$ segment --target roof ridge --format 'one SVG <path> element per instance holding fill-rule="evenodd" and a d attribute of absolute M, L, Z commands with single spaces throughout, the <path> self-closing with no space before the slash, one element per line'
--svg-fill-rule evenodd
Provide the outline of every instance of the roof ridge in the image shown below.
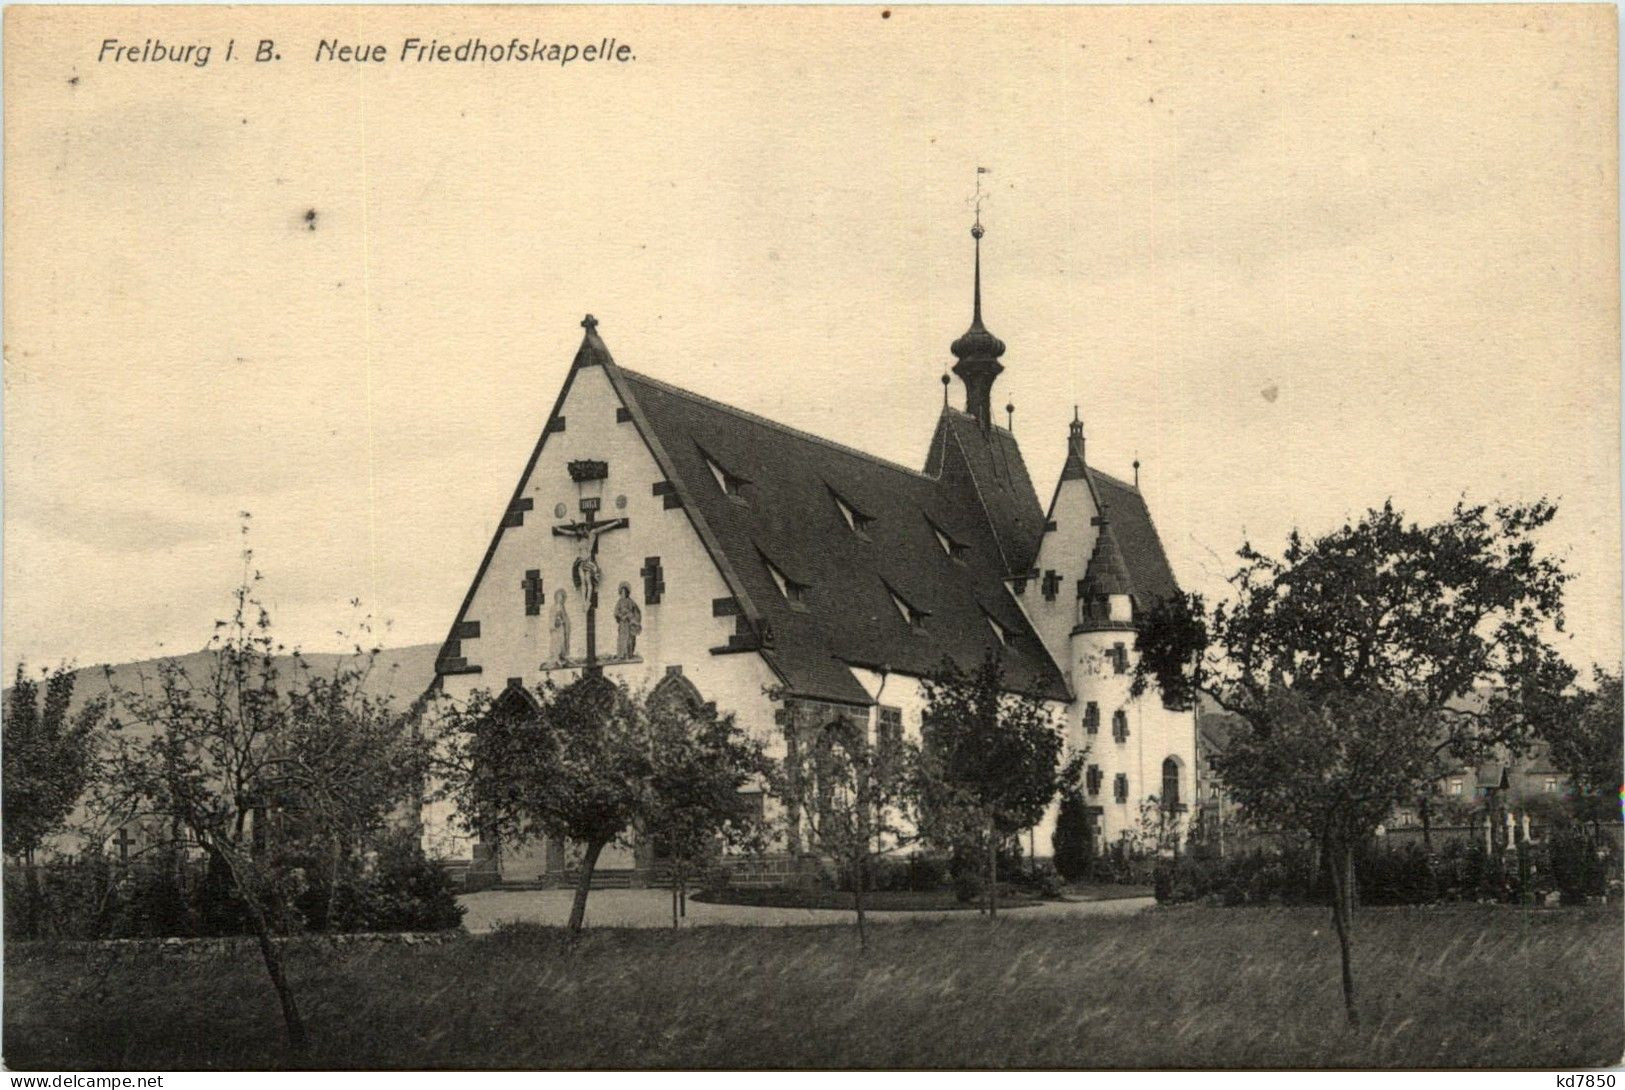
<path fill-rule="evenodd" d="M 956 409 L 951 406 L 946 405 L 942 408 L 944 413 L 959 417 L 977 423 L 980 427 L 980 423 L 974 415 L 960 409 Z M 991 431 L 1008 436 L 1014 440 L 1014 432 L 1006 427 L 990 422 L 989 427 Z"/>
<path fill-rule="evenodd" d="M 664 390 L 693 400 L 796 437 L 814 442 L 834 450 L 869 461 L 885 468 L 895 470 L 914 478 L 930 481 L 937 480 L 920 471 L 871 453 L 826 438 L 717 400 L 624 366 L 619 366 L 622 374 Z"/>
<path fill-rule="evenodd" d="M 1104 471 L 1093 465 L 1086 465 L 1088 472 L 1099 476 L 1122 488 L 1133 492 L 1137 495 L 1141 494 L 1139 488 L 1135 485 Z"/>

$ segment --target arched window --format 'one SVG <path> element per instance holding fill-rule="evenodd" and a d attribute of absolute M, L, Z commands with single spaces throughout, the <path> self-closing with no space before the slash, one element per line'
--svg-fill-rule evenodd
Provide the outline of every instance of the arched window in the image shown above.
<path fill-rule="evenodd" d="M 539 714 L 540 706 L 535 696 L 520 684 L 510 684 L 491 703 L 489 714 L 493 717 L 502 719 L 523 721 L 533 719 Z"/>
<path fill-rule="evenodd" d="M 653 709 L 667 708 L 692 714 L 697 713 L 704 707 L 704 701 L 699 691 L 690 680 L 680 674 L 667 674 L 652 690 L 648 699 L 649 706 Z"/>
<path fill-rule="evenodd" d="M 1172 756 L 1168 756 L 1162 764 L 1162 785 L 1161 802 L 1164 807 L 1169 808 L 1180 805 L 1180 768 L 1178 760 Z"/>

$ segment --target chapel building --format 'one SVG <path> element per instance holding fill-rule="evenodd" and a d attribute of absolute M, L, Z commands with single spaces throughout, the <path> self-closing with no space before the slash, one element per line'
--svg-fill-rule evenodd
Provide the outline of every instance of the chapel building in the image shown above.
<path fill-rule="evenodd" d="M 1088 747 L 1084 792 L 1100 847 L 1142 828 L 1149 810 L 1177 828 L 1194 798 L 1196 714 L 1167 709 L 1156 693 L 1131 696 L 1137 620 L 1178 588 L 1139 488 L 1088 464 L 1082 423 L 1073 413 L 1065 462 L 1047 507 L 1038 498 L 1013 433 L 993 419 L 993 392 L 1006 346 L 982 324 L 979 225 L 971 325 L 951 346 L 965 409 L 944 405 L 920 469 L 899 465 L 729 406 L 617 364 L 589 314 L 580 347 L 436 662 L 436 684 L 453 699 L 484 689 L 521 703 L 548 677 L 563 685 L 590 667 L 661 699 L 714 703 L 765 743 L 775 760 L 795 764 L 830 724 L 844 721 L 872 739 L 897 730 L 918 738 L 924 702 L 921 682 L 948 656 L 967 671 L 996 650 L 1010 686 L 1048 701 L 1072 751 Z M 425 847 L 442 858 L 471 860 L 473 881 L 560 882 L 571 864 L 564 844 L 491 845 L 467 836 L 443 804 L 425 809 Z M 631 844 L 605 849 L 598 871 L 640 885 L 659 871 L 658 835 L 634 835 Z M 752 878 L 769 882 L 791 874 L 806 847 L 792 810 L 762 797 L 762 812 L 779 820 L 780 841 Z M 1054 814 L 1022 841 L 1048 857 Z"/>

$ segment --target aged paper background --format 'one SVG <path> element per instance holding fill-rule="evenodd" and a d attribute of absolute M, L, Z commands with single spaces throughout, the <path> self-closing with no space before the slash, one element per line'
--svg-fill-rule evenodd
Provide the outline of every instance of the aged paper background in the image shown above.
<path fill-rule="evenodd" d="M 393 623 L 392 644 L 442 637 L 572 356 L 587 310 L 621 363 L 910 465 L 922 462 L 951 341 L 968 322 L 973 169 L 984 164 L 987 324 L 1010 345 L 999 387 L 1042 493 L 1056 477 L 1074 402 L 1086 417 L 1092 460 L 1125 477 L 1135 456 L 1176 572 L 1189 588 L 1218 592 L 1244 537 L 1274 549 L 1293 525 L 1316 532 L 1389 497 L 1417 517 L 1438 517 L 1457 499 L 1557 497 L 1562 513 L 1547 539 L 1574 567 L 1569 648 L 1577 664 L 1620 660 L 1619 362 L 1615 10 L 1604 6 L 1327 8 L 8 8 L 5 29 L 5 664 L 116 661 L 203 644 L 236 576 L 238 511 L 248 509 L 280 634 L 313 649 L 332 646 L 354 599 Z M 401 63 L 401 40 L 478 38 L 629 44 L 631 60 L 587 63 Z M 105 40 L 213 46 L 207 65 L 99 61 Z M 321 40 L 386 47 L 382 65 L 316 60 Z M 258 40 L 273 39 L 279 61 L 254 62 Z"/>

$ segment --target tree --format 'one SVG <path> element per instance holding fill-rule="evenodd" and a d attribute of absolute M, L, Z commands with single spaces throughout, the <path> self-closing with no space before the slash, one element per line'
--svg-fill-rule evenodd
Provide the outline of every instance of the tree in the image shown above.
<path fill-rule="evenodd" d="M 941 846 L 983 854 L 987 869 L 987 909 L 991 918 L 997 914 L 997 855 L 999 847 L 1022 830 L 1037 824 L 1059 792 L 1076 789 L 1086 751 L 1076 752 L 1063 764 L 1063 737 L 1044 702 L 1036 696 L 1007 691 L 999 658 L 991 652 L 973 672 L 966 673 L 949 659 L 924 686 L 926 699 L 916 788 L 922 833 Z"/>
<path fill-rule="evenodd" d="M 1278 559 L 1243 545 L 1232 600 L 1208 611 L 1199 595 L 1173 599 L 1151 611 L 1138 636 L 1137 694 L 1155 682 L 1167 699 L 1187 707 L 1200 691 L 1238 719 L 1216 764 L 1229 792 L 1254 822 L 1303 833 L 1318 843 L 1330 875 L 1347 1018 L 1357 1024 L 1351 950 L 1354 852 L 1396 806 L 1416 800 L 1450 763 L 1474 763 L 1492 753 L 1516 751 L 1549 722 L 1573 673 L 1548 643 L 1547 632 L 1562 627 L 1565 573 L 1558 561 L 1538 555 L 1535 538 L 1556 514 L 1555 506 L 1542 502 L 1493 507 L 1458 504 L 1449 517 L 1431 526 L 1407 522 L 1391 503 L 1316 539 L 1306 540 L 1294 530 Z"/>
<path fill-rule="evenodd" d="M 27 933 L 37 933 L 40 892 L 35 856 L 48 838 L 61 829 L 90 782 L 99 735 L 107 707 L 104 699 L 93 700 L 71 717 L 69 713 L 76 675 L 64 666 L 43 674 L 44 699 L 41 705 L 40 684 L 19 663 L 0 732 L 0 797 L 4 798 L 3 849 L 6 856 L 23 864 L 28 888 Z"/>
<path fill-rule="evenodd" d="M 797 815 L 812 847 L 833 859 L 852 885 L 856 925 L 861 949 L 868 950 L 866 900 L 874 859 L 897 852 L 918 838 L 918 824 L 910 820 L 919 750 L 901 732 L 882 729 L 871 739 L 867 718 L 840 717 L 825 725 L 816 735 L 802 741 L 802 766 L 794 771 L 787 785 L 797 804 L 788 812 Z"/>
<path fill-rule="evenodd" d="M 1597 822 L 1607 818 L 1618 820 L 1617 800 L 1625 753 L 1622 749 L 1622 683 L 1620 673 L 1596 669 L 1592 688 L 1569 693 L 1545 727 L 1545 739 L 1550 743 L 1552 761 L 1570 780 L 1576 817 Z"/>
<path fill-rule="evenodd" d="M 1063 792 L 1057 814 L 1055 831 L 1052 838 L 1053 860 L 1058 874 L 1067 881 L 1076 881 L 1086 877 L 1093 854 L 1093 829 L 1086 803 L 1081 793 L 1075 790 Z"/>
<path fill-rule="evenodd" d="M 464 706 L 446 710 L 446 787 L 471 830 L 504 843 L 521 843 L 544 836 L 576 842 L 585 849 L 567 929 L 574 935 L 582 928 L 593 872 L 603 849 L 629 831 L 639 815 L 653 773 L 643 712 L 624 684 L 611 683 L 600 674 L 587 672 L 563 687 L 548 679 L 534 695 L 514 686 L 495 697 L 484 691 L 475 692 Z"/>
<path fill-rule="evenodd" d="M 748 843 L 754 827 L 738 789 L 767 769 L 760 747 L 744 738 L 731 716 L 717 716 L 714 707 L 684 712 L 659 704 L 652 709 L 646 697 L 594 673 L 585 673 L 564 687 L 548 681 L 533 694 L 514 687 L 497 696 L 476 692 L 464 706 L 446 708 L 443 719 L 445 787 L 470 829 L 510 844 L 545 836 L 581 844 L 584 853 L 567 929 L 574 935 L 582 928 L 593 872 L 604 848 L 638 827 L 658 832 L 670 825 L 674 842 L 690 864 L 712 836 Z"/>
<path fill-rule="evenodd" d="M 731 715 L 719 715 L 713 703 L 693 709 L 675 701 L 645 701 L 650 761 L 649 776 L 640 810 L 639 824 L 666 847 L 671 868 L 673 927 L 679 926 L 679 905 L 698 863 L 726 847 L 761 849 L 766 831 L 760 805 L 774 773 L 760 743 L 747 738 Z"/>
<path fill-rule="evenodd" d="M 206 854 L 211 880 L 227 885 L 246 916 L 282 1010 L 290 1050 L 297 1060 L 306 1051 L 307 1035 L 274 935 L 298 925 L 293 900 L 304 886 L 311 858 L 327 859 L 337 871 L 347 858 L 357 865 L 369 833 L 385 828 L 402 808 L 414 807 L 426 767 L 426 751 L 410 717 L 398 715 L 365 690 L 367 667 L 339 664 L 330 676 L 317 676 L 295 652 L 292 676 L 282 675 L 270 620 L 254 589 L 261 578 L 245 548 L 243 581 L 235 591 L 232 618 L 218 622 L 205 667 L 194 677 L 178 660 L 164 660 L 132 690 L 113 689 L 112 742 L 104 780 L 97 786 L 97 805 L 125 821 L 148 815 L 170 820 Z M 375 653 L 356 648 L 361 662 L 370 663 Z"/>

